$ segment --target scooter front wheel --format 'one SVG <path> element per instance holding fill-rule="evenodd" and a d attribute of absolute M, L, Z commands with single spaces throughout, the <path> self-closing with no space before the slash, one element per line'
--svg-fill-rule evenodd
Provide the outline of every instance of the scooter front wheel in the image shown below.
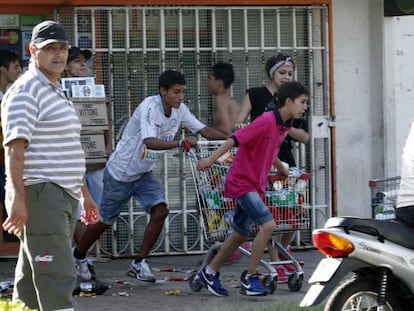
<path fill-rule="evenodd" d="M 366 279 L 360 278 L 354 278 L 346 281 L 338 287 L 335 290 L 329 298 L 325 306 L 324 311 L 348 311 L 377 310 L 378 305 L 377 298 L 378 284 Z M 390 293 L 388 293 L 386 302 L 383 311 L 395 311 L 404 310 L 398 300 Z"/>

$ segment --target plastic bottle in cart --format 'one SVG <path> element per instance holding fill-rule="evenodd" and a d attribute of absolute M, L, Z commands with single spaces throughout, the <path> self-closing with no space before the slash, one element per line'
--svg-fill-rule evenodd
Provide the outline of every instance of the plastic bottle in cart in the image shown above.
<path fill-rule="evenodd" d="M 281 180 L 276 180 L 273 184 L 273 188 L 275 191 L 279 191 L 283 189 L 283 184 Z"/>
<path fill-rule="evenodd" d="M 295 185 L 295 191 L 299 193 L 304 192 L 306 190 L 307 182 L 303 179 L 298 179 L 298 180 Z"/>
<path fill-rule="evenodd" d="M 299 178 L 302 174 L 302 170 L 298 169 L 300 168 L 294 167 L 289 167 L 289 176 Z"/>
<path fill-rule="evenodd" d="M 279 191 L 284 188 L 284 181 L 282 180 L 276 180 L 273 184 L 273 188 L 275 191 Z M 289 164 L 285 162 L 281 161 L 282 165 L 291 172 L 290 171 Z M 272 173 L 276 173 L 278 172 L 276 168 L 274 166 L 271 172 Z M 288 174 L 290 175 L 290 173 Z"/>

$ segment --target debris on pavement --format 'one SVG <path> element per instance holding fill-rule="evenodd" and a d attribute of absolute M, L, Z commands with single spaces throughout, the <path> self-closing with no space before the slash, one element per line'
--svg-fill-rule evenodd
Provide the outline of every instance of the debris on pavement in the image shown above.
<path fill-rule="evenodd" d="M 167 290 L 164 292 L 166 296 L 167 295 L 177 295 L 181 294 L 181 290 L 177 289 L 178 290 Z"/>
<path fill-rule="evenodd" d="M 125 292 L 120 292 L 119 291 L 118 296 L 127 297 L 131 296 L 130 295 L 129 293 Z"/>
<path fill-rule="evenodd" d="M 134 284 L 128 281 L 120 280 L 115 280 L 116 285 L 117 284 L 124 285 L 134 285 Z"/>
<path fill-rule="evenodd" d="M 177 282 L 184 281 L 188 281 L 189 278 L 187 277 L 176 277 L 172 276 L 170 277 L 164 277 L 164 280 L 167 281 L 172 281 Z"/>
<path fill-rule="evenodd" d="M 155 272 L 179 272 L 187 274 L 190 274 L 197 271 L 193 269 L 175 268 L 153 268 L 152 270 Z"/>

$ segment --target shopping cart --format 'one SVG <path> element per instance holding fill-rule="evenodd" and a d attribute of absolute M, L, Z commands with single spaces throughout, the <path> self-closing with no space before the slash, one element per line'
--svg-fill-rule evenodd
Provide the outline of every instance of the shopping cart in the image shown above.
<path fill-rule="evenodd" d="M 373 179 L 369 181 L 369 186 L 371 189 L 371 205 L 372 217 L 376 219 L 387 220 L 391 219 L 395 219 L 395 211 L 399 188 L 400 182 L 400 176 L 395 176 L 393 177 L 383 178 L 377 179 Z"/>
<path fill-rule="evenodd" d="M 203 220 L 201 224 L 205 238 L 211 245 L 201 264 L 203 268 L 219 249 L 224 241 L 231 233 L 231 225 L 235 210 L 236 200 L 224 197 L 224 185 L 228 170 L 237 151 L 233 149 L 225 154 L 206 171 L 199 171 L 197 167 L 199 159 L 208 157 L 219 147 L 216 141 L 200 141 L 198 149 L 188 153 L 192 175 L 195 185 L 199 210 Z M 274 235 L 309 228 L 310 224 L 309 185 L 310 174 L 304 173 L 298 170 L 292 170 L 288 178 L 283 179 L 275 172 L 269 172 L 268 185 L 265 195 L 265 203 L 269 208 L 274 217 L 277 226 Z M 260 265 L 266 271 L 262 271 L 264 285 L 271 293 L 275 292 L 277 281 L 277 273 L 274 265 L 294 264 L 296 272 L 290 274 L 287 282 L 290 290 L 296 292 L 301 289 L 303 281 L 303 269 L 297 260 L 278 242 L 271 239 L 268 245 L 273 245 L 286 260 L 275 262 L 261 260 Z M 200 291 L 202 287 L 195 272 L 189 277 L 190 288 L 194 291 Z M 243 256 L 251 256 L 250 251 L 240 246 L 238 250 Z M 258 228 L 254 226 L 251 229 L 251 241 L 255 236 Z M 246 271 L 240 276 L 243 281 Z"/>

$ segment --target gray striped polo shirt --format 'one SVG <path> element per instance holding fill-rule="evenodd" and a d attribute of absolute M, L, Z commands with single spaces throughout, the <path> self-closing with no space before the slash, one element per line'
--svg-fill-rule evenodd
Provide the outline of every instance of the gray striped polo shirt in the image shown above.
<path fill-rule="evenodd" d="M 2 101 L 1 108 L 1 115 L 4 138 L 3 144 L 5 145 L 14 139 L 21 138 L 27 141 L 24 164 L 24 185 L 30 185 L 45 182 L 50 182 L 59 185 L 75 198 L 79 199 L 81 195 L 80 187 L 83 183 L 83 178 L 85 171 L 85 156 L 80 141 L 80 134 L 81 124 L 73 105 L 65 96 L 60 85 L 53 85 L 43 73 L 31 63 L 28 70 L 8 89 Z M 6 179 L 6 189 L 11 187 L 10 180 Z"/>

